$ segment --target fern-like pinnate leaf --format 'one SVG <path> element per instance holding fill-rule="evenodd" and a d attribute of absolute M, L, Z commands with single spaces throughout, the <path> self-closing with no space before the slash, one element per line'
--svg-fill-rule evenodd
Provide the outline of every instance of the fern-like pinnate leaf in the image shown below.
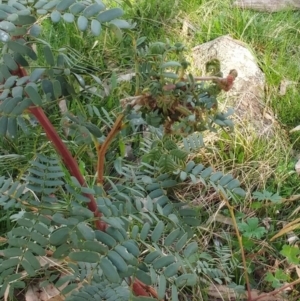
<path fill-rule="evenodd" d="M 42 106 L 48 101 L 54 101 L 63 96 L 65 97 L 75 92 L 71 77 L 75 77 L 81 87 L 85 89 L 85 80 L 78 72 L 82 68 L 75 63 L 79 59 L 73 56 L 74 51 L 69 51 L 66 56 L 62 48 L 57 55 L 49 45 L 43 46 L 43 51 L 39 53 L 41 61 L 44 56 L 44 63 L 48 68 L 33 67 L 30 76 L 23 76 L 20 67 L 28 67 L 32 61 L 37 61 L 37 54 L 32 45 L 36 43 L 35 39 L 43 29 L 36 22 L 40 16 L 50 14 L 50 19 L 55 23 L 63 20 L 68 23 L 76 23 L 80 31 L 89 31 L 95 36 L 101 35 L 101 23 L 108 23 L 108 28 L 112 27 L 113 31 L 133 28 L 131 24 L 124 20 L 119 19 L 123 14 L 122 8 L 107 8 L 102 1 L 78 2 L 74 0 L 58 0 L 46 1 L 40 0 L 32 4 L 16 0 L 12 0 L 7 4 L 1 4 L 0 26 L 0 41 L 7 45 L 7 52 L 3 56 L 3 60 L 0 66 L 0 81 L 2 85 L 2 92 L 0 96 L 0 136 L 6 136 L 12 139 L 16 139 L 18 126 L 25 132 L 28 131 L 28 121 L 22 113 L 32 105 Z M 88 129 L 99 136 L 99 130 L 91 124 L 87 124 Z M 96 76 L 92 75 L 94 79 L 100 81 Z M 16 40 L 14 36 L 21 36 Z M 90 75 L 89 71 L 84 73 Z M 72 69 L 75 64 L 76 68 Z"/>
<path fill-rule="evenodd" d="M 48 234 L 51 232 L 48 230 L 49 220 L 45 224 L 39 220 L 39 216 L 31 213 L 24 213 L 17 221 L 18 226 L 16 227 L 9 233 L 7 242 L 9 247 L 3 251 L 4 257 L 0 269 L 1 289 L 0 293 L 2 297 L 8 285 L 12 289 L 19 286 L 23 282 L 24 272 L 29 276 L 33 277 L 41 267 L 40 261 L 37 258 L 37 256 L 45 256 L 49 241 Z"/>
<path fill-rule="evenodd" d="M 64 183 L 61 179 L 66 175 L 63 171 L 59 161 L 55 158 L 51 158 L 41 155 L 37 155 L 36 159 L 31 162 L 31 166 L 28 171 L 30 171 L 26 179 L 28 181 L 27 188 L 31 190 L 36 194 L 40 196 L 42 201 L 48 202 L 50 203 L 56 201 L 56 198 L 54 194 L 58 187 L 62 186 Z"/>
<path fill-rule="evenodd" d="M 66 298 L 66 301 L 80 301 L 84 300 L 91 301 L 97 300 L 102 301 L 127 301 L 131 299 L 130 295 L 130 291 L 128 286 L 121 286 L 104 281 L 101 283 L 91 283 L 93 284 L 83 286 L 79 291 Z"/>
<path fill-rule="evenodd" d="M 13 179 L 9 178 L 8 179 L 3 176 L 1 177 L 0 178 L 0 206 L 2 206 L 6 210 L 12 207 L 21 207 L 21 203 L 26 203 L 30 197 L 31 193 L 28 190 L 25 185 L 20 183 L 21 182 L 14 182 Z"/>

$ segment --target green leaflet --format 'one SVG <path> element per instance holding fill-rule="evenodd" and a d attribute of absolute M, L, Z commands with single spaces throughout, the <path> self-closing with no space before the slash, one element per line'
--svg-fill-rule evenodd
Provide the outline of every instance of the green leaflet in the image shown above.
<path fill-rule="evenodd" d="M 91 22 L 91 31 L 94 36 L 99 36 L 101 32 L 101 23 L 97 20 L 93 19 Z"/>
<path fill-rule="evenodd" d="M 30 25 L 35 23 L 36 22 L 36 18 L 34 16 L 30 15 L 30 10 L 26 10 L 22 12 L 25 14 L 23 15 L 21 15 L 19 11 L 18 13 L 18 17 L 14 22 L 15 25 L 18 26 Z M 27 14 L 24 12 L 27 11 Z M 33 26 L 34 28 L 34 25 Z"/>
<path fill-rule="evenodd" d="M 54 95 L 55 99 L 58 99 L 62 94 L 62 90 L 60 82 L 57 80 L 55 80 L 52 82 L 53 86 Z"/>
<path fill-rule="evenodd" d="M 3 250 L 3 252 L 4 256 L 9 257 L 14 257 L 21 256 L 23 254 L 23 250 L 22 250 L 19 248 L 10 248 Z"/>
<path fill-rule="evenodd" d="M 18 15 L 16 13 L 9 15 L 5 11 L 1 10 L 0 11 L 0 19 L 3 20 L 7 19 L 11 21 L 14 21 L 12 20 L 11 20 L 8 18 L 12 15 Z"/>
<path fill-rule="evenodd" d="M 149 223 L 145 223 L 143 227 L 142 228 L 141 233 L 140 231 L 140 236 L 141 240 L 145 240 L 147 237 L 150 230 L 150 225 Z"/>
<path fill-rule="evenodd" d="M 12 229 L 11 233 L 16 236 L 29 236 L 30 232 L 25 228 L 21 228 L 20 227 Z"/>
<path fill-rule="evenodd" d="M 224 176 L 219 180 L 219 185 L 224 186 L 230 182 L 232 179 L 233 181 L 233 176 L 229 174 Z"/>
<path fill-rule="evenodd" d="M 172 301 L 178 301 L 178 292 L 177 288 L 173 283 L 172 288 Z"/>
<path fill-rule="evenodd" d="M 2 110 L 4 114 L 10 115 L 12 111 L 13 111 L 17 104 L 21 102 L 22 100 L 22 98 L 20 97 L 14 97 L 16 98 L 9 99 L 5 105 Z"/>
<path fill-rule="evenodd" d="M 177 252 L 181 250 L 187 241 L 188 238 L 188 234 L 186 232 L 178 241 L 175 246 L 175 249 Z"/>
<path fill-rule="evenodd" d="M 77 252 L 71 252 L 69 255 L 70 259 L 77 261 L 84 262 L 95 263 L 99 261 L 100 260 L 100 256 L 96 253 L 87 251 L 81 251 Z"/>
<path fill-rule="evenodd" d="M 18 76 L 10 76 L 6 81 L 4 85 L 4 88 L 6 89 L 13 88 L 11 87 L 15 84 L 17 77 Z"/>
<path fill-rule="evenodd" d="M 104 232 L 97 230 L 96 229 L 95 233 L 97 240 L 103 243 L 103 244 L 108 246 L 109 247 L 114 247 L 116 244 L 117 243 L 115 239 L 111 236 Z"/>
<path fill-rule="evenodd" d="M 96 241 L 85 241 L 83 245 L 84 249 L 91 251 L 93 251 L 104 255 L 105 254 L 108 252 L 108 248 L 104 245 Z"/>
<path fill-rule="evenodd" d="M 239 180 L 235 179 L 232 180 L 228 183 L 226 184 L 226 188 L 230 190 L 235 189 L 233 188 L 238 188 L 241 184 Z"/>
<path fill-rule="evenodd" d="M 29 79 L 31 82 L 35 82 L 40 79 L 46 70 L 45 68 L 37 68 L 35 69 L 34 69 L 30 75 Z"/>
<path fill-rule="evenodd" d="M 15 3 L 12 3 L 12 6 L 16 8 L 17 10 L 21 11 L 26 9 L 26 5 L 25 7 L 22 3 L 17 2 L 13 2 Z"/>
<path fill-rule="evenodd" d="M 205 178 L 204 179 L 210 176 L 213 171 L 213 168 L 211 167 L 209 167 L 205 169 L 201 172 L 201 177 Z"/>
<path fill-rule="evenodd" d="M 63 15 L 63 19 L 68 23 L 73 23 L 75 19 L 74 15 L 69 13 L 64 13 Z"/>
<path fill-rule="evenodd" d="M 14 71 L 15 70 L 19 67 L 18 66 L 17 64 L 11 55 L 7 53 L 6 52 L 3 56 L 3 60 L 6 65 L 9 69 L 10 70 Z"/>
<path fill-rule="evenodd" d="M 28 242 L 27 243 L 28 249 L 29 249 L 34 253 L 37 255 L 41 256 L 45 256 L 46 254 L 46 253 L 45 249 L 38 244 L 38 242 L 35 243 L 30 241 Z"/>
<path fill-rule="evenodd" d="M 69 228 L 67 227 L 62 227 L 52 232 L 52 233 L 50 237 L 49 242 L 54 245 L 57 246 L 67 241 L 68 237 L 69 237 Z"/>
<path fill-rule="evenodd" d="M 21 99 L 23 98 L 21 98 L 23 95 L 23 87 L 13 87 L 11 91 L 12 96 L 16 98 L 17 97 Z"/>
<path fill-rule="evenodd" d="M 172 255 L 166 255 L 168 256 L 164 256 L 158 259 L 153 262 L 153 268 L 156 269 L 160 269 L 167 266 L 171 264 L 176 260 L 174 256 Z"/>
<path fill-rule="evenodd" d="M 81 13 L 84 10 L 86 6 L 83 4 L 79 2 L 75 2 L 77 3 L 72 4 L 69 9 L 70 11 L 70 13 L 75 14 Z"/>
<path fill-rule="evenodd" d="M 48 3 L 48 1 L 44 0 L 39 0 L 35 3 L 34 8 L 39 9 L 43 7 L 44 5 Z M 49 2 L 56 1 L 57 1 L 57 0 L 53 0 Z"/>
<path fill-rule="evenodd" d="M 87 18 L 93 17 L 94 16 L 100 12 L 101 11 L 105 9 L 105 7 L 103 3 L 102 5 L 98 3 L 94 3 L 90 5 L 85 8 L 83 12 L 83 16 L 85 16 Z"/>
<path fill-rule="evenodd" d="M 195 242 L 191 242 L 191 243 L 187 245 L 183 252 L 184 256 L 188 258 L 190 256 L 198 250 L 198 244 Z"/>
<path fill-rule="evenodd" d="M 133 260 L 134 260 L 135 257 L 131 254 L 128 251 L 125 247 L 121 245 L 117 245 L 115 248 L 115 251 L 119 253 L 118 254 L 122 256 L 122 257 L 125 261 L 130 262 Z"/>
<path fill-rule="evenodd" d="M 189 217 L 185 217 L 183 218 L 182 219 L 183 223 L 189 225 L 189 226 L 193 226 L 195 227 L 200 226 L 202 221 L 200 220 L 202 219 Z"/>
<path fill-rule="evenodd" d="M 116 19 L 113 20 L 109 23 L 114 25 L 120 29 L 130 29 L 134 26 L 132 25 L 128 22 L 124 20 Z"/>
<path fill-rule="evenodd" d="M 196 284 L 198 279 L 196 274 L 184 274 L 176 278 L 175 282 L 177 287 L 188 286 L 192 286 Z"/>
<path fill-rule="evenodd" d="M 161 237 L 162 234 L 164 230 L 164 223 L 161 221 L 159 221 L 156 226 L 152 232 L 151 238 L 153 242 L 157 242 Z"/>
<path fill-rule="evenodd" d="M 68 256 L 71 250 L 71 246 L 68 244 L 63 244 L 56 248 L 56 249 L 53 254 L 53 257 L 56 258 L 62 258 Z"/>
<path fill-rule="evenodd" d="M 158 297 L 159 299 L 163 299 L 165 296 L 167 284 L 165 276 L 162 273 L 159 277 L 158 288 Z"/>
<path fill-rule="evenodd" d="M 215 182 L 219 180 L 223 175 L 223 173 L 219 171 L 219 172 L 212 173 L 210 177 L 210 181 Z"/>
<path fill-rule="evenodd" d="M 11 258 L 7 260 L 6 260 L 1 263 L 0 272 L 2 272 L 2 271 L 11 267 L 12 267 L 16 266 L 19 262 L 19 259 L 17 258 Z"/>
<path fill-rule="evenodd" d="M 134 256 L 137 257 L 141 254 L 140 253 L 139 249 L 134 241 L 131 241 L 129 240 L 122 243 L 124 244 L 122 244 L 128 251 L 130 253 Z"/>
<path fill-rule="evenodd" d="M 144 258 L 144 262 L 146 263 L 150 263 L 149 264 L 153 262 L 157 257 L 161 255 L 161 252 L 160 252 L 156 250 L 157 251 L 154 251 L 150 253 Z"/>
<path fill-rule="evenodd" d="M 164 275 L 169 278 L 175 276 L 177 273 L 180 267 L 180 263 L 179 262 L 175 262 L 171 264 L 164 269 Z"/>
<path fill-rule="evenodd" d="M 11 77 L 11 73 L 9 71 L 8 67 L 4 65 L 0 65 L 0 71 L 2 74 L 2 75 L 6 80 Z"/>
<path fill-rule="evenodd" d="M 26 259 L 29 264 L 30 262 L 30 264 L 34 270 L 36 270 L 40 268 L 41 267 L 40 263 L 37 259 L 37 257 L 32 254 L 33 253 L 28 250 L 24 253 L 24 259 Z"/>
<path fill-rule="evenodd" d="M 242 197 L 245 197 L 246 195 L 245 189 L 244 191 L 242 188 L 236 188 L 232 190 L 232 192 Z"/>
<path fill-rule="evenodd" d="M 54 57 L 52 53 L 51 48 L 47 45 L 45 45 L 43 51 L 44 49 L 44 54 L 47 64 L 51 65 L 49 66 L 54 66 L 55 64 Z"/>
<path fill-rule="evenodd" d="M 60 21 L 61 17 L 61 13 L 59 11 L 55 10 L 53 11 L 52 12 L 50 16 L 53 23 L 58 23 Z"/>
<path fill-rule="evenodd" d="M 118 8 L 113 8 L 100 13 L 97 17 L 97 20 L 102 23 L 104 22 L 108 22 L 113 20 L 114 19 L 121 17 L 124 13 L 122 9 Z"/>
<path fill-rule="evenodd" d="M 63 11 L 69 8 L 75 1 L 76 0 L 62 0 L 61 2 L 60 0 L 56 7 L 57 10 L 59 11 Z"/>
<path fill-rule="evenodd" d="M 159 67 L 163 69 L 165 68 L 176 67 L 181 67 L 181 64 L 178 62 L 174 61 L 170 61 L 165 63 L 164 63 Z"/>
<path fill-rule="evenodd" d="M 4 11 L 5 12 L 10 14 L 18 12 L 16 11 L 18 10 L 14 7 L 10 5 L 4 4 L 0 4 L 0 10 Z"/>
<path fill-rule="evenodd" d="M 8 119 L 7 130 L 7 132 L 8 134 L 11 139 L 16 139 L 17 137 L 17 119 L 14 117 L 12 117 Z"/>
<path fill-rule="evenodd" d="M 0 30 L 0 41 L 4 43 L 9 41 L 10 39 L 10 35 L 4 31 L 2 30 Z"/>
<path fill-rule="evenodd" d="M 7 44 L 9 48 L 13 51 L 22 54 L 20 55 L 25 55 L 29 56 L 32 60 L 36 60 L 37 58 L 37 56 L 35 52 L 29 47 L 25 45 L 15 41 L 9 41 Z"/>
<path fill-rule="evenodd" d="M 14 54 L 14 58 L 16 62 L 20 64 L 21 66 L 25 67 L 29 66 L 29 65 L 28 61 L 24 58 L 24 56 L 19 53 L 15 52 Z"/>
<path fill-rule="evenodd" d="M 7 131 L 8 117 L 9 116 L 4 116 L 6 115 L 0 117 L 0 136 L 5 136 Z"/>
<path fill-rule="evenodd" d="M 44 236 L 37 232 L 31 232 L 30 237 L 32 240 L 38 242 L 41 246 L 45 247 L 49 242 L 47 237 L 46 239 Z"/>
<path fill-rule="evenodd" d="M 122 257 L 116 252 L 112 250 L 110 251 L 109 251 L 107 255 L 109 260 L 112 262 L 117 269 L 118 271 L 123 272 L 127 272 L 128 268 L 127 264 L 126 263 Z"/>
<path fill-rule="evenodd" d="M 84 31 L 87 29 L 88 25 L 88 19 L 84 16 L 80 16 L 77 21 L 77 25 L 79 29 L 79 30 Z"/>
<path fill-rule="evenodd" d="M 54 8 L 60 1 L 61 0 L 53 0 L 51 1 L 45 1 L 46 4 L 44 5 L 40 4 L 42 5 L 36 8 L 41 8 L 41 7 L 46 10 L 50 10 Z M 39 2 L 38 0 L 37 4 Z"/>
<path fill-rule="evenodd" d="M 90 241 L 94 240 L 95 238 L 95 234 L 92 228 L 87 225 L 84 223 L 79 223 L 77 226 L 77 228 L 85 240 Z"/>
<path fill-rule="evenodd" d="M 166 246 L 170 246 L 176 239 L 179 235 L 181 231 L 178 227 L 177 229 L 176 229 L 169 233 L 164 242 L 164 243 Z"/>
<path fill-rule="evenodd" d="M 161 189 L 158 189 L 154 190 L 149 193 L 149 197 L 152 199 L 154 199 L 160 197 L 164 195 L 164 191 Z"/>
<path fill-rule="evenodd" d="M 100 266 L 104 274 L 108 280 L 114 283 L 120 282 L 120 278 L 115 267 L 113 265 L 110 260 L 109 260 L 105 257 L 103 258 L 102 258 L 100 262 Z"/>
<path fill-rule="evenodd" d="M 151 286 L 152 282 L 150 275 L 144 271 L 140 269 L 138 269 L 135 274 L 136 277 L 144 283 Z"/>
<path fill-rule="evenodd" d="M 135 225 L 134 225 L 131 232 L 131 236 L 133 239 L 137 239 L 136 238 L 138 234 L 140 229 L 139 230 L 139 226 Z"/>

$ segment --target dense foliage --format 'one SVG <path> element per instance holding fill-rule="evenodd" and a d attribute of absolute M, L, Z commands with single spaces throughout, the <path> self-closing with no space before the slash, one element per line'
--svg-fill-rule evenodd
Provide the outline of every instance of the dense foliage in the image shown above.
<path fill-rule="evenodd" d="M 229 204 L 246 195 L 239 181 L 230 174 L 224 174 L 190 156 L 191 152 L 204 147 L 203 132 L 214 131 L 219 127 L 228 132 L 234 127 L 229 118 L 233 111 L 219 112 L 217 97 L 222 90 L 229 91 L 237 74 L 234 69 L 223 79 L 218 62 L 209 62 L 206 77 L 195 77 L 189 73 L 189 64 L 185 57 L 185 46 L 179 42 L 159 41 L 148 43 L 134 31 L 136 24 L 122 19 L 124 11 L 118 7 L 109 8 L 101 1 L 54 0 L 50 1 L 12 0 L 0 5 L 0 39 L 3 47 L 0 71 L 1 92 L 0 99 L 0 136 L 6 144 L 23 146 L 24 154 L 4 154 L 8 160 L 16 158 L 21 166 L 14 169 L 4 168 L 0 172 L 0 204 L 10 217 L 13 227 L 5 236 L 0 259 L 0 297 L 12 297 L 16 290 L 26 288 L 33 278 L 43 278 L 43 286 L 54 284 L 68 300 L 130 300 L 181 299 L 200 283 L 207 285 L 206 277 L 218 283 L 233 283 L 243 272 L 240 267 L 241 256 L 232 257 L 228 247 L 216 244 L 213 249 L 222 267 L 208 254 L 202 253 L 196 237 L 203 229 L 203 221 L 209 222 L 207 212 L 190 204 L 189 200 L 177 196 L 182 187 L 194 187 L 204 193 L 213 191 L 233 212 Z M 126 62 L 126 74 L 120 74 L 117 67 L 102 62 L 95 66 L 81 53 L 69 46 L 57 48 L 46 37 L 44 23 L 58 26 L 63 23 L 86 41 L 85 47 L 92 49 L 96 43 L 103 43 L 103 54 L 107 38 L 124 47 L 122 57 Z M 259 239 L 267 232 L 254 217 L 237 225 L 250 247 L 251 238 Z M 41 260 L 45 255 L 66 266 L 63 273 Z M 277 196 L 264 194 L 257 196 L 265 200 L 274 200 Z M 123 84 L 123 93 L 118 90 Z"/>

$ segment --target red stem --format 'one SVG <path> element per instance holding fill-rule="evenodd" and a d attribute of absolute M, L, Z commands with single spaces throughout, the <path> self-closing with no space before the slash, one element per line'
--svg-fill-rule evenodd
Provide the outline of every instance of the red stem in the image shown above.
<path fill-rule="evenodd" d="M 76 161 L 73 157 L 71 153 L 61 139 L 58 134 L 54 127 L 45 114 L 41 107 L 30 106 L 29 111 L 38 121 L 43 128 L 48 138 L 53 144 L 54 147 L 58 153 L 61 157 L 65 165 L 69 171 L 71 175 L 77 179 L 81 186 L 87 186 L 84 178 L 81 173 L 78 165 Z M 105 231 L 108 225 L 100 220 L 101 216 L 101 212 L 99 212 L 95 198 L 90 194 L 84 194 L 91 200 L 88 204 L 88 208 L 92 211 L 97 219 L 95 223 L 97 229 Z M 25 69 L 19 66 L 18 75 L 21 77 L 27 76 L 27 73 Z"/>
<path fill-rule="evenodd" d="M 71 175 L 77 179 L 81 186 L 87 186 L 84 178 L 81 173 L 78 165 L 76 161 L 68 149 L 59 136 L 54 127 L 45 114 L 41 107 L 30 107 L 29 109 L 30 113 L 34 115 L 39 122 L 43 128 L 48 138 L 53 144 L 54 147 L 61 157 L 65 165 L 69 171 Z M 93 195 L 89 194 L 84 194 L 91 200 L 88 204 L 88 208 L 94 213 L 94 216 L 98 218 L 96 222 L 96 227 L 100 230 L 105 231 L 107 224 L 101 221 L 100 222 L 101 214 L 98 209 L 97 204 Z"/>
<path fill-rule="evenodd" d="M 65 165 L 69 171 L 71 175 L 77 179 L 81 186 L 87 186 L 84 178 L 81 173 L 78 165 L 76 161 L 73 157 L 71 153 L 61 139 L 58 134 L 54 127 L 46 115 L 41 107 L 35 107 L 33 106 L 29 108 L 30 113 L 33 114 L 43 128 L 48 138 L 52 143 L 58 153 L 61 157 Z M 101 212 L 99 212 L 95 198 L 90 194 L 84 194 L 91 200 L 88 204 L 88 208 L 93 212 L 95 217 L 97 218 L 96 223 L 96 227 L 97 229 L 105 232 L 108 226 L 105 222 L 101 221 Z M 149 296 L 149 295 L 143 283 L 135 279 L 133 287 L 133 291 L 136 296 Z M 21 77 L 26 76 L 27 74 L 26 70 L 19 66 L 18 75 Z"/>

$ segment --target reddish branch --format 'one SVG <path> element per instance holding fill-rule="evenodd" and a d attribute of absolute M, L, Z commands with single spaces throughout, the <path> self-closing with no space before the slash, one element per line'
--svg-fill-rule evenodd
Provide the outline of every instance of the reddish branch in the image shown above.
<path fill-rule="evenodd" d="M 211 81 L 215 83 L 219 88 L 227 92 L 228 91 L 233 87 L 234 80 L 235 80 L 238 75 L 237 71 L 234 69 L 233 68 L 225 78 L 213 76 L 207 77 L 195 77 L 194 80 L 199 81 Z"/>
<path fill-rule="evenodd" d="M 84 178 L 81 173 L 78 165 L 76 161 L 68 149 L 59 136 L 57 132 L 54 127 L 45 114 L 41 107 L 29 106 L 29 111 L 38 121 L 43 128 L 48 138 L 53 144 L 54 147 L 63 160 L 63 162 L 69 171 L 71 175 L 77 179 L 81 186 L 87 186 Z M 96 224 L 97 229 L 105 231 L 107 227 L 107 224 L 101 221 L 101 212 L 99 212 L 95 198 L 90 194 L 84 194 L 91 200 L 88 204 L 88 208 L 92 211 L 97 219 Z M 27 73 L 25 69 L 19 66 L 18 75 L 21 77 L 27 76 Z"/>
<path fill-rule="evenodd" d="M 122 124 L 124 116 L 122 114 L 117 117 L 117 118 L 114 124 L 114 125 L 106 138 L 103 144 L 98 146 L 97 149 L 98 156 L 97 171 L 97 184 L 99 185 L 103 185 L 104 177 L 104 165 L 105 155 L 110 144 L 115 136 L 119 133 L 122 128 Z"/>
<path fill-rule="evenodd" d="M 43 128 L 49 140 L 54 146 L 57 152 L 61 157 L 66 167 L 69 171 L 71 175 L 77 179 L 81 186 L 87 186 L 86 182 L 83 176 L 80 171 L 79 167 L 76 161 L 73 157 L 71 153 L 61 139 L 58 134 L 54 127 L 46 115 L 41 107 L 33 106 L 29 107 L 29 111 L 38 121 Z M 105 222 L 101 221 L 102 214 L 98 209 L 96 201 L 92 194 L 83 194 L 91 200 L 88 204 L 88 208 L 94 213 L 94 215 L 97 219 L 95 223 L 98 230 L 105 231 L 108 226 Z M 155 290 L 151 287 L 147 286 L 139 280 L 135 279 L 133 283 L 132 290 L 136 296 L 148 296 L 150 294 L 155 297 Z M 106 152 L 109 143 L 115 135 L 121 128 L 121 123 L 124 116 L 120 116 L 116 121 L 115 126 L 112 130 L 107 143 L 105 147 L 102 148 L 101 155 Z M 21 77 L 27 76 L 26 70 L 20 66 L 15 74 Z M 103 168 L 103 163 L 99 165 Z M 102 160 L 104 159 L 102 156 Z"/>

